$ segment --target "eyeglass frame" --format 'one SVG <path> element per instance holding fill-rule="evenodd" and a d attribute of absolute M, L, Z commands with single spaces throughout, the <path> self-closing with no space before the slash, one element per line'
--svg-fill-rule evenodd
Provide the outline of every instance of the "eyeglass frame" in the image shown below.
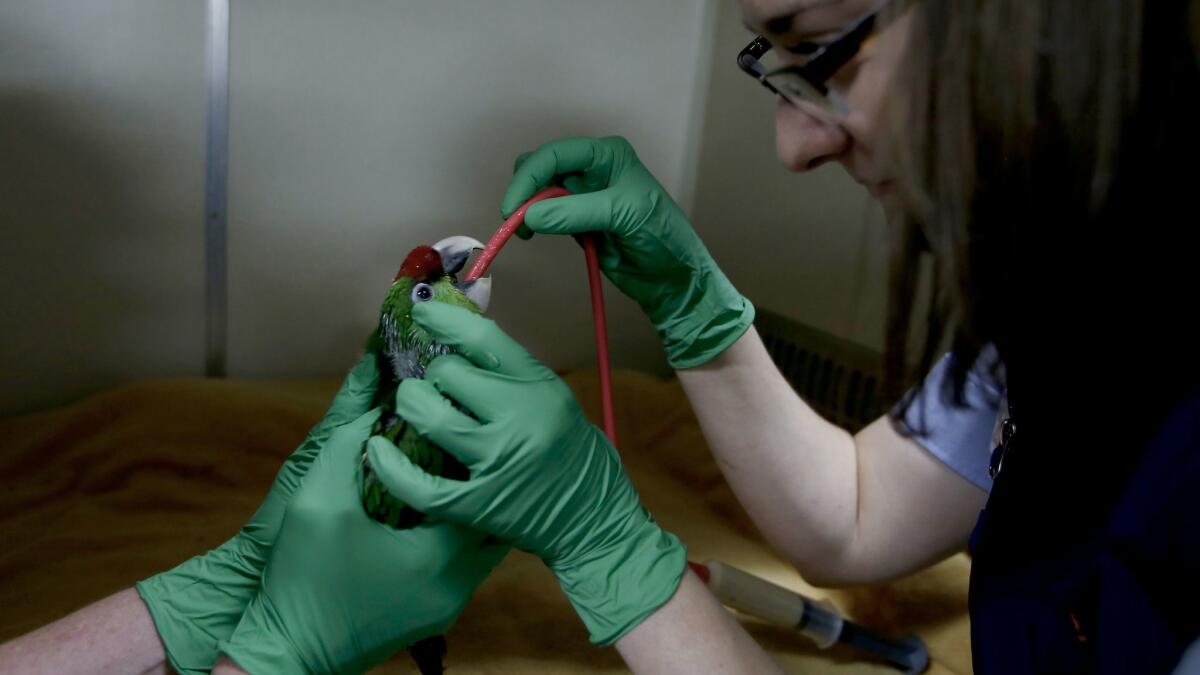
<path fill-rule="evenodd" d="M 863 45 L 889 22 L 879 18 L 891 0 L 884 0 L 856 20 L 849 28 L 830 40 L 822 43 L 804 42 L 790 50 L 809 53 L 808 59 L 804 64 L 786 66 L 767 71 L 760 59 L 774 47 L 766 37 L 758 35 L 737 54 L 737 64 L 740 69 L 773 93 L 784 98 L 793 104 L 815 106 L 819 114 L 832 117 L 834 122 L 846 116 L 848 109 L 843 98 L 828 87 L 828 81 L 860 52 Z M 791 78 L 791 83 L 802 89 L 784 91 L 770 82 L 771 78 L 781 79 L 785 77 Z"/>

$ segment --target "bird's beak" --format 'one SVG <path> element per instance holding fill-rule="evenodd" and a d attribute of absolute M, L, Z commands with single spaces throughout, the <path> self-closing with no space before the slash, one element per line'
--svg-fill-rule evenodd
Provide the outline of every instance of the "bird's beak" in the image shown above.
<path fill-rule="evenodd" d="M 440 255 L 443 269 L 447 274 L 455 274 L 462 269 L 473 250 L 482 250 L 485 245 L 475 239 L 467 236 L 458 235 L 446 238 L 436 243 L 431 247 Z"/>
<path fill-rule="evenodd" d="M 433 247 L 441 257 L 444 271 L 452 275 L 461 271 L 473 250 L 482 250 L 485 245 L 475 239 L 467 236 L 458 235 L 446 238 L 436 243 Z M 455 284 L 472 302 L 478 306 L 481 312 L 486 312 L 490 302 L 491 292 L 491 280 L 489 276 L 475 280 Z"/>
<path fill-rule="evenodd" d="M 478 306 L 480 312 L 486 312 L 490 302 L 491 292 L 491 277 L 483 277 L 478 279 L 458 284 L 458 286 L 471 301 Z"/>

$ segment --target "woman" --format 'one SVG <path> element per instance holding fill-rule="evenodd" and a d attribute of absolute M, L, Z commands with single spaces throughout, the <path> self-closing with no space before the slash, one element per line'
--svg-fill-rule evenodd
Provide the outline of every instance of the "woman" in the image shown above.
<path fill-rule="evenodd" d="M 1189 261 L 1197 239 L 1187 219 L 1193 171 L 1188 160 L 1200 149 L 1200 47 L 1197 2 L 921 2 L 911 44 L 910 143 L 897 145 L 895 157 L 906 168 L 905 236 L 931 248 L 939 274 L 940 301 L 924 349 L 927 358 L 947 339 L 960 363 L 968 363 L 988 342 L 995 345 L 1006 369 L 1011 439 L 992 456 L 995 484 L 975 535 L 971 601 L 973 643 L 977 672 L 1168 672 L 1200 625 L 1180 599 L 1196 596 L 1200 557 L 1191 538 L 1200 504 L 1196 497 L 1198 362 Z M 896 251 L 901 278 L 915 274 L 915 243 Z"/>
<path fill-rule="evenodd" d="M 541 233 L 604 232 L 604 271 L 655 323 L 722 469 L 760 528 L 809 579 L 842 584 L 904 574 L 964 546 L 974 529 L 971 610 L 976 672 L 1170 672 L 1200 631 L 1194 612 L 1200 555 L 1194 534 L 1200 494 L 1200 385 L 1189 266 L 1197 250 L 1188 214 L 1193 158 L 1200 156 L 1200 2 L 1180 0 L 925 0 L 882 7 L 820 50 L 863 2 L 743 0 L 747 23 L 765 36 L 781 53 L 788 68 L 762 80 L 780 95 L 780 155 L 797 170 L 838 159 L 890 206 L 893 236 L 888 362 L 895 390 L 922 380 L 886 419 L 852 438 L 812 414 L 774 370 L 751 325 L 754 310 L 721 273 L 681 213 L 623 140 L 573 139 L 552 143 L 520 160 L 503 206 L 506 214 L 543 186 L 562 180 L 579 195 L 543 202 L 528 211 L 528 227 Z M 777 668 L 686 569 L 684 547 L 646 512 L 607 440 L 583 416 L 566 385 L 488 320 L 434 302 L 414 308 L 413 319 L 459 352 L 431 363 L 426 380 L 403 383 L 396 411 L 471 468 L 467 482 L 431 478 L 378 437 L 367 448 L 374 466 L 393 494 L 446 522 L 422 534 L 431 541 L 398 547 L 361 513 L 342 457 L 356 456 L 372 419 L 332 413 L 339 429 L 302 454 L 315 466 L 302 484 L 290 473 L 250 527 L 252 556 L 233 556 L 240 587 L 209 570 L 211 553 L 139 586 L 173 664 L 205 670 L 223 653 L 216 670 L 364 669 L 397 647 L 444 628 L 502 553 L 484 545 L 483 532 L 543 557 L 599 644 L 614 644 L 636 672 L 768 672 Z M 995 476 L 991 495 L 951 458 L 925 451 L 927 408 L 972 400 L 971 379 L 985 375 L 1007 384 L 1006 440 L 979 469 Z M 912 288 L 925 252 L 932 254 L 937 278 L 930 316 L 916 316 Z M 363 562 L 376 560 L 408 581 L 362 587 Z M 322 558 L 320 552 L 347 550 L 345 540 L 388 555 Z M 890 102 L 867 93 L 894 78 Z M 162 661 L 161 646 L 144 648 L 145 666 Z M 930 424 L 955 426 L 967 418 L 946 413 Z M 909 343 L 924 357 L 908 368 Z M 150 622 L 127 596 L 129 615 Z M 294 564 L 314 554 L 321 564 Z"/>
<path fill-rule="evenodd" d="M 884 9 L 875 22 L 912 32 L 891 102 L 894 141 L 872 161 L 850 148 L 838 156 L 893 206 L 893 297 L 888 350 L 892 380 L 914 382 L 949 347 L 945 390 L 915 389 L 892 413 L 900 434 L 921 434 L 908 413 L 927 396 L 963 399 L 969 372 L 999 358 L 988 371 L 1008 385 L 1006 440 L 991 458 L 994 488 L 975 533 L 971 604 L 976 672 L 1169 672 L 1200 631 L 1183 600 L 1196 597 L 1197 552 L 1192 534 L 1199 501 L 1196 328 L 1188 315 L 1193 229 L 1176 222 L 1188 210 L 1191 159 L 1200 153 L 1197 2 L 927 1 Z M 646 515 L 606 441 L 580 415 L 566 388 L 490 323 L 431 306 L 413 318 L 457 343 L 467 357 L 450 357 L 430 368 L 430 381 L 403 387 L 397 406 L 414 424 L 471 465 L 472 479 L 461 484 L 431 479 L 377 448 L 372 457 L 397 495 L 448 519 L 493 533 L 544 558 L 600 644 L 614 642 L 635 672 L 771 668 L 682 567 L 682 546 Z M 861 581 L 884 578 L 943 555 L 965 519 L 976 520 L 970 494 L 940 503 L 953 511 L 895 557 L 905 561 L 889 565 L 878 542 L 888 540 L 887 528 L 863 526 L 865 505 L 890 491 L 938 493 L 943 483 L 923 481 L 922 472 L 884 476 L 857 463 L 857 501 L 822 510 L 824 493 L 760 504 L 771 474 L 801 481 L 855 474 L 855 452 L 805 457 L 762 450 L 764 442 L 786 447 L 788 405 L 768 377 L 749 322 L 753 311 L 720 273 L 676 206 L 619 138 L 554 142 L 519 160 L 504 211 L 558 179 L 579 194 L 531 207 L 526 222 L 534 232 L 605 231 L 608 278 L 642 305 L 657 328 L 731 483 L 765 533 L 811 578 Z M 794 101 L 820 86 L 790 86 L 779 77 L 778 91 L 816 124 L 838 124 L 852 133 L 853 114 L 829 122 L 829 101 Z M 913 283 L 924 251 L 936 262 L 935 297 L 929 317 L 914 316 Z M 828 71 L 831 91 L 895 46 L 881 36 L 873 52 Z M 923 328 L 921 366 L 909 373 L 905 357 L 911 323 Z M 844 523 L 844 534 L 792 515 L 798 513 Z M 468 406 L 485 424 L 455 413 L 443 394 Z M 780 400 L 751 398 L 765 387 Z M 805 58 L 790 71 L 804 78 Z"/>

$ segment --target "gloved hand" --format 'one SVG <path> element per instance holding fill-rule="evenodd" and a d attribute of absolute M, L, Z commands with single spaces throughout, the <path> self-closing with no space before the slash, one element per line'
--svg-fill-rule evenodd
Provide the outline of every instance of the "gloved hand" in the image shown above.
<path fill-rule="evenodd" d="M 454 622 L 476 588 L 509 550 L 508 545 L 483 543 L 487 535 L 452 523 L 427 523 L 401 531 L 375 521 L 366 514 L 361 501 L 361 450 L 380 414 L 377 408 L 332 433 L 287 508 L 281 528 L 262 576 L 262 585 L 230 638 L 220 644 L 218 649 L 250 674 L 363 672 L 412 642 L 444 632 Z"/>
<path fill-rule="evenodd" d="M 603 233 L 599 247 L 600 266 L 608 278 L 625 294 L 640 304 L 658 332 L 673 368 L 691 368 L 709 362 L 736 341 L 752 324 L 755 310 L 722 273 L 681 210 L 644 165 L 625 138 L 570 138 L 548 143 L 519 159 L 501 206 L 505 218 L 537 192 L 562 180 L 565 187 L 578 194 L 542 201 L 528 208 L 524 225 L 532 232 L 561 234 L 594 231 Z M 523 229 L 518 236 L 532 236 Z"/>
<path fill-rule="evenodd" d="M 217 659 L 217 642 L 230 636 L 259 587 L 262 570 L 280 527 L 284 511 L 313 460 L 337 428 L 358 418 L 370 409 L 379 381 L 375 358 L 366 354 L 350 372 L 326 414 L 281 467 L 265 500 L 246 525 L 232 538 L 216 549 L 191 559 L 168 571 L 138 582 L 136 588 L 152 617 L 172 666 L 180 673 L 208 673 Z"/>
<path fill-rule="evenodd" d="M 567 385 L 505 334 L 489 319 L 440 302 L 415 305 L 411 317 L 437 340 L 462 352 L 438 357 L 427 368 L 425 380 L 404 380 L 397 391 L 396 411 L 420 433 L 460 459 L 471 472 L 464 482 L 428 475 L 383 438 L 373 438 L 368 445 L 369 460 L 388 490 L 404 501 L 433 516 L 479 529 L 543 558 L 590 631 L 592 642 L 610 645 L 665 603 L 674 594 L 686 566 L 686 549 L 676 537 L 662 530 L 642 505 L 613 447 L 600 430 L 587 421 Z M 472 411 L 476 419 L 456 409 L 447 396 Z"/>

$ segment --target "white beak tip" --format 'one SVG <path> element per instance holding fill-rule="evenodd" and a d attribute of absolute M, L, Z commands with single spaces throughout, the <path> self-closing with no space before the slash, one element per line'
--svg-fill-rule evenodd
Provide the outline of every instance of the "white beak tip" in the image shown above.
<path fill-rule="evenodd" d="M 491 277 L 482 277 L 466 284 L 463 290 L 464 294 L 479 308 L 480 312 L 486 312 L 490 303 L 491 291 Z"/>

